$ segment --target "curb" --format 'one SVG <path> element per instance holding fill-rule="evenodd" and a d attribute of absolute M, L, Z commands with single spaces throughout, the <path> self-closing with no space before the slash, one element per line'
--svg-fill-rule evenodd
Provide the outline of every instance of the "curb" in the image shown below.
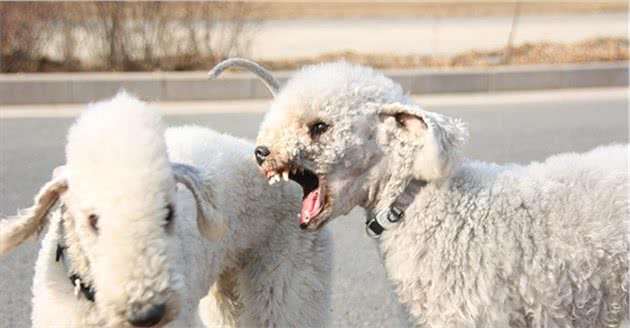
<path fill-rule="evenodd" d="M 270 94 L 261 82 L 248 72 L 229 73 L 219 80 L 207 80 L 206 71 L 189 72 L 113 73 L 25 73 L 0 75 L 0 105 L 41 104 L 85 103 L 110 97 L 122 88 L 146 100 L 153 101 L 180 101 L 258 99 L 270 98 Z M 385 74 L 402 85 L 405 90 L 411 94 L 470 93 L 499 92 L 503 91 L 606 87 L 628 87 L 628 62 L 613 62 L 608 63 L 546 65 L 510 66 L 486 68 L 385 70 Z M 293 71 L 280 71 L 272 73 L 283 84 L 292 75 Z"/>

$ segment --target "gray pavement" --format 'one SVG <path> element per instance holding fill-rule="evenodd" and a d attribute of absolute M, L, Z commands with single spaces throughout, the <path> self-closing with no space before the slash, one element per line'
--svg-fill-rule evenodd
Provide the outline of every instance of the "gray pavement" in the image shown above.
<path fill-rule="evenodd" d="M 271 94 L 257 77 L 249 72 L 229 72 L 218 79 L 208 80 L 206 71 L 191 71 L 189 72 L 112 72 L 30 73 L 0 74 L 0 106 L 65 104 L 71 103 L 82 104 L 99 99 L 110 98 L 122 89 L 142 96 L 144 100 L 156 102 L 207 101 L 236 101 L 250 99 L 271 99 Z M 488 67 L 432 68 L 390 69 L 380 71 L 400 84 L 408 93 L 421 95 L 428 95 L 461 93 L 512 92 L 531 90 L 543 90 L 585 88 L 611 88 L 628 86 L 628 61 L 623 61 L 610 62 L 526 65 L 515 65 Z M 275 71 L 274 76 L 282 85 L 294 75 L 295 71 Z"/>
<path fill-rule="evenodd" d="M 584 151 L 598 145 L 614 142 L 628 142 L 628 95 L 625 89 L 587 90 L 568 92 L 491 95 L 482 94 L 461 96 L 419 97 L 420 104 L 425 99 L 427 109 L 459 117 L 469 123 L 471 139 L 465 150 L 467 157 L 489 161 L 526 163 L 558 152 L 571 151 Z M 361 211 L 355 210 L 346 218 L 340 218 L 330 224 L 335 239 L 335 257 L 332 310 L 334 327 L 404 327 L 409 325 L 403 311 L 391 291 L 374 242 L 365 235 Z M 14 215 L 16 210 L 30 205 L 34 194 L 50 175 L 52 169 L 63 161 L 63 147 L 66 131 L 76 113 L 76 109 L 59 110 L 57 115 L 46 106 L 0 110 L 0 215 Z M 31 240 L 26 245 L 0 260 L 0 327 L 29 327 L 31 285 L 38 242 Z M 238 102 L 231 114 L 217 109 L 217 104 L 201 104 L 161 104 L 169 125 L 198 124 L 247 138 L 254 138 L 265 107 L 262 101 Z"/>

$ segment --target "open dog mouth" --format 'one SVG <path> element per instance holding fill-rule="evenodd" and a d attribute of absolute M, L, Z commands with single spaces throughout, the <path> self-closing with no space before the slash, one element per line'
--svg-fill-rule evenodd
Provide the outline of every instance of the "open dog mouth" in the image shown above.
<path fill-rule="evenodd" d="M 287 170 L 282 173 L 282 177 L 285 181 L 292 180 L 300 185 L 303 190 L 303 196 L 301 210 L 299 216 L 299 224 L 301 229 L 317 229 L 321 223 L 319 217 L 326 205 L 325 188 L 325 180 L 310 170 L 306 169 L 294 169 L 289 174 Z M 268 172 L 267 176 L 271 185 L 280 180 L 280 176 L 275 172 Z"/>

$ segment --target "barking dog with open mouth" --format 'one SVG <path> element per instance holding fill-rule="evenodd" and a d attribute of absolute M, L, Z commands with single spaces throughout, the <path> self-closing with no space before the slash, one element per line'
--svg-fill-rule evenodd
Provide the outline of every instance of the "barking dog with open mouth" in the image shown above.
<path fill-rule="evenodd" d="M 316 230 L 357 206 L 367 210 L 366 230 L 378 238 L 386 270 L 402 302 L 420 326 L 441 327 L 618 327 L 628 319 L 628 144 L 601 147 L 584 154 L 561 154 L 528 166 L 495 164 L 468 160 L 460 156 L 461 146 L 467 137 L 466 127 L 459 120 L 424 110 L 404 94 L 400 85 L 369 68 L 340 62 L 308 66 L 299 71 L 280 89 L 269 73 L 254 63 L 234 59 L 221 63 L 210 74 L 214 76 L 230 65 L 245 67 L 259 75 L 271 89 L 275 97 L 261 125 L 254 156 L 265 177 L 273 184 L 281 180 L 293 180 L 303 188 L 303 200 L 298 222 L 303 229 Z"/>
<path fill-rule="evenodd" d="M 411 101 L 403 92 L 402 88 L 386 77 L 368 68 L 350 65 L 342 62 L 308 66 L 297 72 L 282 89 L 274 78 L 256 63 L 241 59 L 230 59 L 216 66 L 210 73 L 210 77 L 216 77 L 227 68 L 236 66 L 247 69 L 258 75 L 274 95 L 274 100 L 261 125 L 255 151 L 255 158 L 261 170 L 271 184 L 292 180 L 303 188 L 303 202 L 299 217 L 299 225 L 305 230 L 318 230 L 332 218 L 346 214 L 357 205 L 374 205 L 382 193 L 393 193 L 397 190 L 384 190 L 402 187 L 402 183 L 394 186 L 387 186 L 381 182 L 390 176 L 405 175 L 405 171 L 391 172 L 386 168 L 391 163 L 381 160 L 387 156 L 380 145 L 396 138 L 391 134 L 402 134 L 406 138 L 415 138 L 414 142 L 407 142 L 404 146 L 411 150 L 424 147 L 420 155 L 408 164 L 415 167 L 418 175 L 433 179 L 437 179 L 447 174 L 459 153 L 458 145 L 466 138 L 466 130 L 461 122 L 438 114 L 405 108 Z M 392 124 L 403 128 L 397 130 L 391 128 Z M 380 104 L 393 104 L 386 107 Z"/>

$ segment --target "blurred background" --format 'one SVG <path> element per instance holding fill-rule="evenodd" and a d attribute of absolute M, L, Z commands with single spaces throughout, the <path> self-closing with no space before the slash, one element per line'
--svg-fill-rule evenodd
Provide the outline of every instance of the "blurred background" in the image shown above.
<path fill-rule="evenodd" d="M 222 59 L 233 56 L 244 56 L 260 61 L 270 69 L 293 69 L 307 63 L 344 58 L 349 61 L 385 68 L 486 66 L 512 64 L 569 63 L 628 60 L 628 3 L 599 1 L 585 2 L 529 2 L 500 1 L 479 3 L 446 1 L 442 2 L 96 2 L 0 2 L 0 37 L 1 51 L 0 72 L 118 71 L 162 71 L 207 70 Z"/>
<path fill-rule="evenodd" d="M 283 83 L 302 65 L 340 59 L 373 66 L 396 81 L 424 108 L 463 119 L 469 126 L 471 138 L 464 151 L 467 157 L 487 161 L 529 163 L 559 152 L 584 151 L 605 143 L 628 142 L 628 1 L 588 1 L 401 2 L 339 1 L 331 2 L 0 2 L 0 217 L 6 217 L 31 204 L 34 194 L 49 178 L 54 167 L 63 163 L 66 131 L 86 104 L 112 96 L 122 88 L 150 102 L 164 113 L 168 126 L 194 124 L 253 140 L 271 99 L 268 90 L 248 72 L 226 72 L 220 80 L 207 81 L 206 73 L 214 64 L 228 57 L 243 56 L 261 62 Z M 331 311 L 333 327 L 411 327 L 389 283 L 374 241 L 365 234 L 363 211 L 355 210 L 346 218 L 335 219 L 329 226 L 333 234 L 335 257 Z M 40 242 L 34 239 L 0 260 L 0 328 L 30 328 L 30 302 L 34 263 Z"/>

